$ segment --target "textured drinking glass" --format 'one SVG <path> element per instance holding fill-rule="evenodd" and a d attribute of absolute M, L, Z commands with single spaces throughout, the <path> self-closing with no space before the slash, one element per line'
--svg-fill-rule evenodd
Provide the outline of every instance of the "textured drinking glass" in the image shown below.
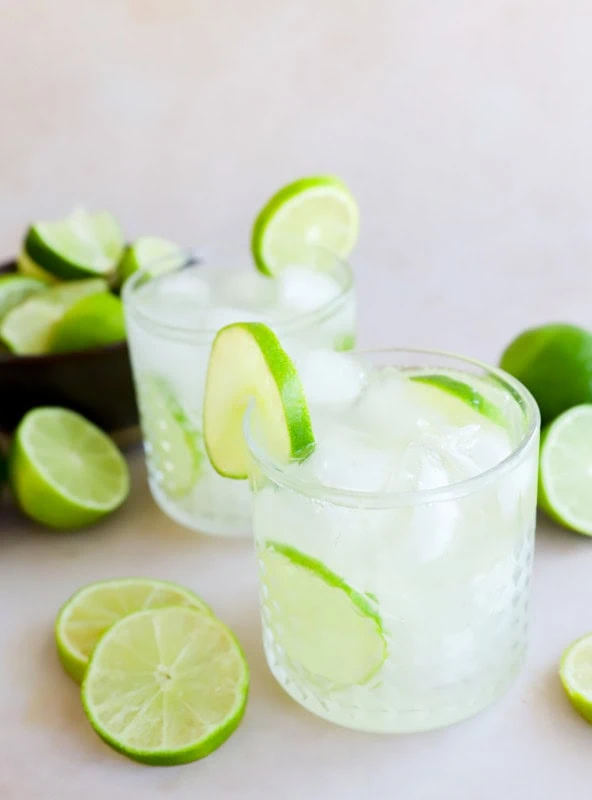
<path fill-rule="evenodd" d="M 339 725 L 375 732 L 407 732 L 441 727 L 471 716 L 499 697 L 514 679 L 524 661 L 527 642 L 529 590 L 534 542 L 538 448 L 540 420 L 537 406 L 527 390 L 506 373 L 471 360 L 436 352 L 392 350 L 358 354 L 361 360 L 378 367 L 392 366 L 402 369 L 428 368 L 450 374 L 495 395 L 513 451 L 503 461 L 471 478 L 439 488 L 407 492 L 362 492 L 330 488 L 303 477 L 294 466 L 275 462 L 257 438 L 254 411 L 248 413 L 244 427 L 252 454 L 253 523 L 258 559 L 264 648 L 271 672 L 288 694 L 310 711 Z M 320 642 L 329 642 L 330 671 L 318 660 Z M 361 646 L 368 647 L 369 674 L 360 674 Z M 283 552 L 291 555 L 281 569 L 277 566 Z M 358 609 L 359 620 L 351 619 L 351 608 Z M 373 625 L 374 640 L 366 635 Z M 319 665 L 313 671 L 304 661 Z M 350 633 L 345 637 L 346 614 Z M 384 645 L 384 653 L 371 653 Z"/>
<path fill-rule="evenodd" d="M 248 482 L 224 478 L 214 471 L 203 448 L 202 411 L 206 371 L 212 342 L 218 329 L 231 322 L 260 320 L 271 326 L 294 358 L 311 346 L 343 350 L 353 348 L 355 333 L 355 296 L 351 266 L 328 252 L 310 247 L 307 262 L 318 270 L 310 277 L 297 266 L 284 278 L 265 278 L 250 265 L 238 269 L 198 262 L 189 254 L 175 255 L 133 275 L 124 286 L 123 293 L 129 346 L 139 410 L 151 492 L 158 506 L 173 519 L 187 527 L 204 533 L 234 536 L 248 534 L 251 527 L 251 501 Z"/>

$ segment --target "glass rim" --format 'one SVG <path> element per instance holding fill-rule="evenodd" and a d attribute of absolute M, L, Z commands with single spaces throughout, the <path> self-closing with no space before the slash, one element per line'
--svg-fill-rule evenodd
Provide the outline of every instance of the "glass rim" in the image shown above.
<path fill-rule="evenodd" d="M 243 420 L 243 431 L 248 448 L 256 464 L 266 476 L 282 487 L 306 496 L 311 499 L 347 507 L 385 509 L 421 505 L 458 499 L 475 493 L 501 475 L 510 472 L 520 461 L 522 457 L 537 436 L 540 428 L 540 412 L 534 397 L 524 385 L 504 370 L 476 359 L 437 349 L 404 347 L 351 350 L 348 355 L 361 356 L 384 354 L 412 354 L 453 359 L 481 369 L 498 381 L 519 403 L 525 414 L 526 428 L 519 441 L 503 460 L 469 478 L 436 488 L 405 491 L 376 491 L 350 490 L 323 484 L 319 481 L 299 477 L 288 473 L 287 466 L 275 460 L 260 447 L 252 434 L 251 418 L 254 412 L 254 400 L 250 403 Z"/>
<path fill-rule="evenodd" d="M 178 254 L 161 256 L 131 275 L 122 286 L 121 295 L 124 306 L 134 317 L 139 324 L 146 326 L 153 332 L 169 338 L 179 337 L 207 341 L 213 339 L 220 327 L 192 327 L 167 323 L 140 309 L 136 298 L 138 285 L 145 280 L 150 282 L 171 273 L 180 271 L 190 266 L 210 263 L 196 248 L 180 248 Z M 289 316 L 284 319 L 267 322 L 280 334 L 299 330 L 312 324 L 324 322 L 340 309 L 354 288 L 354 274 L 350 262 L 345 258 L 319 245 L 306 245 L 330 256 L 343 272 L 345 279 L 338 294 L 317 308 Z M 153 273 L 160 265 L 164 266 L 173 257 L 183 257 L 182 263 L 171 270 Z M 251 268 L 257 272 L 257 267 L 253 264 Z M 333 271 L 325 270 L 332 275 Z"/>

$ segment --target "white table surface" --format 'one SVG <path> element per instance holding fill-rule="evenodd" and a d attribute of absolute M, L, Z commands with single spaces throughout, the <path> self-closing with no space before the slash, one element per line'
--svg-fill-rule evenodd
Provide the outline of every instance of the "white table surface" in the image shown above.
<path fill-rule="evenodd" d="M 115 211 L 131 237 L 150 232 L 223 251 L 245 249 L 254 209 L 270 192 L 294 176 L 319 171 L 337 172 L 350 183 L 362 207 L 363 231 L 355 259 L 361 304 L 360 340 L 363 345 L 415 344 L 447 348 L 494 361 L 508 340 L 525 326 L 557 318 L 590 325 L 592 286 L 592 105 L 589 100 L 591 4 L 586 0 L 450 0 L 446 1 L 256 0 L 240 4 L 227 0 L 0 1 L 3 40 L 0 217 L 0 252 L 13 254 L 28 219 L 62 216 L 78 201 Z M 507 696 L 478 718 L 440 732 L 402 737 L 378 737 L 341 730 L 311 716 L 285 696 L 268 673 L 261 652 L 253 562 L 249 542 L 209 539 L 186 532 L 165 518 L 150 500 L 140 454 L 132 455 L 133 495 L 121 512 L 87 532 L 69 535 L 48 533 L 23 520 L 11 506 L 0 508 L 0 797 L 4 800 L 127 800 L 259 798 L 396 798 L 404 800 L 587 796 L 592 776 L 592 730 L 570 710 L 556 678 L 558 659 L 566 644 L 592 627 L 592 543 L 541 521 L 537 535 L 530 658 L 519 680 Z M 245 720 L 231 740 L 205 761 L 180 768 L 152 769 L 128 762 L 97 740 L 83 717 L 75 687 L 62 673 L 53 651 L 52 624 L 56 608 L 76 588 L 87 581 L 132 573 L 150 574 L 187 583 L 205 597 L 242 640 L 252 669 L 252 691 Z"/>

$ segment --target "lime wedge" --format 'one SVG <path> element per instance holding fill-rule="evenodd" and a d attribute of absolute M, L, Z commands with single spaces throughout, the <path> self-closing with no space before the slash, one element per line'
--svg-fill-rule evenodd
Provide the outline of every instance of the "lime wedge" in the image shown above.
<path fill-rule="evenodd" d="M 170 607 L 136 612 L 116 622 L 99 641 L 91 657 L 82 688 L 82 698 L 85 711 L 95 731 L 111 746 L 134 760 L 153 765 L 170 765 L 186 763 L 204 757 L 219 747 L 237 727 L 244 713 L 248 694 L 249 674 L 245 657 L 235 637 L 223 623 L 214 617 L 191 608 Z"/>
<path fill-rule="evenodd" d="M 156 270 L 169 271 L 181 266 L 185 260 L 185 256 L 181 248 L 176 244 L 168 240 L 157 237 L 141 237 L 125 250 L 118 269 L 120 282 L 124 283 L 135 271 L 154 265 Z"/>
<path fill-rule="evenodd" d="M 220 329 L 213 343 L 207 373 L 204 407 L 204 431 L 206 450 L 214 469 L 223 476 L 238 479 L 248 478 L 250 459 L 242 428 L 244 414 L 251 401 L 255 400 L 259 424 L 266 444 L 277 458 L 285 461 L 302 458 L 309 454 L 314 444 L 311 422 L 301 382 L 295 367 L 274 333 L 263 323 L 236 323 Z"/>
<path fill-rule="evenodd" d="M 63 352 L 103 346 L 114 343 L 123 341 L 126 336 L 125 324 L 122 304 L 120 299 L 111 293 L 103 292 L 84 297 L 75 303 L 54 326 L 51 333 L 50 348 L 51 352 Z"/>
<path fill-rule="evenodd" d="M 549 423 L 564 411 L 579 404 L 592 403 L 592 333 L 577 326 L 559 323 L 546 325 L 525 331 L 510 344 L 501 357 L 500 366 L 521 381 L 532 393 L 539 406 L 543 425 Z"/>
<path fill-rule="evenodd" d="M 33 262 L 24 249 L 22 249 L 17 259 L 17 267 L 18 271 L 21 275 L 37 279 L 45 284 L 49 285 L 57 283 L 58 279 L 54 275 L 44 270 Z"/>
<path fill-rule="evenodd" d="M 108 291 L 108 284 L 102 279 L 87 279 L 53 286 L 40 293 L 30 297 L 9 312 L 0 324 L 0 338 L 12 352 L 23 355 L 48 353 L 50 349 L 54 327 L 67 311 L 71 307 L 84 297 Z"/>
<path fill-rule="evenodd" d="M 539 505 L 550 517 L 566 527 L 586 535 L 592 535 L 592 496 L 590 492 L 590 477 L 592 470 L 592 405 L 588 404 L 575 407 L 563 413 L 544 429 L 541 435 L 541 442 L 539 472 Z"/>
<path fill-rule="evenodd" d="M 94 276 L 112 277 L 123 252 L 124 242 L 122 231 L 113 216 L 104 211 L 91 214 L 83 209 L 75 209 L 65 220 L 35 223 L 28 229 L 24 243 L 24 250 L 34 264 L 60 279 L 67 280 L 86 278 Z"/>
<path fill-rule="evenodd" d="M 269 541 L 258 553 L 262 585 L 264 586 L 264 613 L 266 622 L 276 641 L 295 664 L 311 674 L 341 685 L 361 684 L 370 679 L 382 665 L 387 655 L 387 647 L 380 617 L 375 609 L 375 604 L 369 597 L 358 592 L 320 562 L 287 545 Z"/>
<path fill-rule="evenodd" d="M 164 581 L 146 578 L 121 578 L 89 584 L 78 591 L 63 605 L 56 619 L 55 631 L 58 653 L 65 670 L 77 682 L 82 682 L 90 656 L 101 636 L 118 620 L 137 611 L 173 605 L 178 606 L 188 606 L 209 613 L 209 608 L 199 597 L 183 587 Z"/>
<path fill-rule="evenodd" d="M 566 649 L 561 659 L 559 676 L 570 701 L 575 709 L 580 713 L 583 718 L 592 724 L 592 634 L 588 634 L 574 643 Z"/>
<path fill-rule="evenodd" d="M 61 408 L 41 407 L 27 413 L 19 425 L 15 435 L 10 463 L 10 479 L 17 501 L 25 513 L 33 519 L 51 527 L 69 529 L 89 525 L 114 510 L 124 502 L 129 490 L 128 466 L 120 452 L 107 435 L 77 413 Z"/>
<path fill-rule="evenodd" d="M 257 267 L 262 273 L 272 276 L 276 275 L 286 266 L 293 264 L 314 266 L 326 268 L 331 260 L 321 258 L 321 263 L 316 263 L 320 253 L 326 252 L 334 256 L 347 257 L 357 241 L 359 229 L 359 214 L 356 202 L 347 186 L 340 179 L 330 176 L 304 177 L 284 187 L 272 197 L 259 213 L 254 224 L 251 241 L 252 253 Z"/>
<path fill-rule="evenodd" d="M 501 410 L 493 403 L 481 394 L 475 388 L 464 382 L 445 374 L 423 374 L 411 375 L 411 380 L 432 386 L 458 400 L 478 413 L 499 425 L 505 425 L 505 419 Z"/>
<path fill-rule="evenodd" d="M 11 274 L 9 275 L 0 276 L 0 322 L 14 308 L 29 297 L 45 289 L 46 285 L 42 282 L 36 279 L 20 275 Z"/>
<path fill-rule="evenodd" d="M 204 455 L 202 434 L 194 427 L 169 386 L 162 377 L 151 375 L 145 375 L 140 378 L 138 396 L 146 453 L 151 475 L 171 498 L 178 498 L 184 496 L 193 488 L 200 474 Z"/>

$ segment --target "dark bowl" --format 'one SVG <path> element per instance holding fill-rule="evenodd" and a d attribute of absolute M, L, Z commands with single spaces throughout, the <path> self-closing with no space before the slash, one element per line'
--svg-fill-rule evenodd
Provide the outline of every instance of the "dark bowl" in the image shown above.
<path fill-rule="evenodd" d="M 65 353 L 34 356 L 18 356 L 0 352 L 0 432 L 6 434 L 12 432 L 26 412 L 37 406 L 54 405 L 66 407 L 77 411 L 120 440 L 128 440 L 137 436 L 138 414 L 127 345 L 123 342 L 103 347 Z M 0 265 L 0 274 L 16 271 L 15 261 Z"/>

